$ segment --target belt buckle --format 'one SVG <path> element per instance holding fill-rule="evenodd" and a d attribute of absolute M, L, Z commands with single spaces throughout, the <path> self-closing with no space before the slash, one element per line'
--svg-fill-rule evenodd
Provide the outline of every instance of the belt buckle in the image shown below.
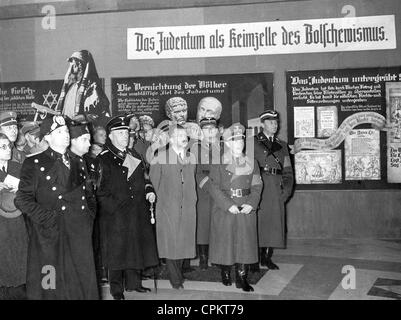
<path fill-rule="evenodd" d="M 242 189 L 231 189 L 232 195 L 233 196 L 238 197 L 242 197 Z"/>

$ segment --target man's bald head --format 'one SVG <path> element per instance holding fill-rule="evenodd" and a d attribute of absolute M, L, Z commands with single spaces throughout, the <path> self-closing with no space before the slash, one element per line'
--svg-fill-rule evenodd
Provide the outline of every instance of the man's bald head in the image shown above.
<path fill-rule="evenodd" d="M 197 115 L 197 121 L 199 124 L 201 120 L 205 118 L 214 118 L 219 121 L 221 114 L 222 110 L 222 106 L 221 102 L 217 99 L 213 97 L 205 97 L 200 100 L 198 104 Z"/>

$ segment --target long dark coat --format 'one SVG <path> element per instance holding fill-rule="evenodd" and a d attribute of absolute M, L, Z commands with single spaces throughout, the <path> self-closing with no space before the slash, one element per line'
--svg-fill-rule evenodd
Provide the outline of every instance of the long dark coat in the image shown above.
<path fill-rule="evenodd" d="M 98 157 L 102 170 L 102 176 L 97 195 L 100 218 L 100 234 L 102 250 L 102 261 L 104 266 L 112 270 L 141 269 L 158 265 L 158 260 L 155 236 L 150 221 L 150 214 L 146 204 L 146 193 L 153 192 L 153 188 L 149 181 L 145 180 L 146 168 L 139 155 L 134 151 L 128 153 L 122 152 L 110 144 Z M 133 168 L 133 172 L 128 175 L 129 168 L 124 165 L 124 161 L 132 156 L 137 167 Z"/>
<path fill-rule="evenodd" d="M 98 299 L 98 295 L 92 246 L 92 233 L 94 214 L 89 208 L 86 196 L 85 178 L 87 173 L 84 166 L 70 158 L 70 170 L 63 163 L 60 154 L 50 148 L 43 152 L 26 159 L 23 164 L 19 187 L 15 201 L 16 206 L 22 211 L 26 218 L 29 237 L 27 283 L 27 295 L 29 299 Z M 55 287 L 52 286 L 52 281 L 46 281 L 52 278 L 55 272 Z"/>
<path fill-rule="evenodd" d="M 239 164 L 232 160 L 230 155 L 225 154 L 220 165 L 212 165 L 209 176 L 200 182 L 200 186 L 209 193 L 214 200 L 212 209 L 209 251 L 209 259 L 211 263 L 226 265 L 232 265 L 236 263 L 252 264 L 258 261 L 257 227 L 256 214 L 262 188 L 262 183 L 257 162 L 247 157 L 241 157 Z M 232 214 L 227 210 L 233 205 L 240 206 L 244 204 L 250 204 L 253 208 L 250 214 Z M 250 194 L 242 197 L 232 197 L 230 189 L 250 189 Z"/>
<path fill-rule="evenodd" d="M 11 203 L 4 203 L 11 210 L 14 205 L 13 201 L 16 195 L 12 193 L 4 194 L 10 191 L 3 191 L 0 194 L 1 205 L 0 214 L 4 214 L 5 216 L 0 215 L 0 287 L 16 287 L 26 283 L 27 259 L 28 236 L 24 219 L 19 210 L 14 210 L 17 212 L 12 212 L 13 216 L 11 217 L 8 218 L 7 212 L 3 211 L 3 201 L 11 201 Z M 8 174 L 16 178 L 20 177 L 21 164 L 10 160 L 8 163 L 7 173 L 0 171 L 0 181 L 3 182 Z M 9 199 L 4 199 L 7 195 Z M 14 216 L 19 213 L 19 216 Z"/>
<path fill-rule="evenodd" d="M 194 157 L 189 157 L 182 161 L 178 158 L 176 153 L 170 148 L 166 150 L 160 151 L 157 156 L 152 162 L 150 168 L 150 177 L 157 194 L 156 215 L 156 222 L 157 244 L 160 258 L 175 259 L 195 258 L 196 205 L 195 168 L 196 161 Z"/>
<path fill-rule="evenodd" d="M 292 191 L 294 181 L 292 168 L 288 150 L 288 145 L 283 141 L 275 138 L 273 143 L 266 141 L 266 137 L 262 132 L 255 137 L 254 151 L 255 159 L 258 163 L 261 169 L 261 174 L 264 186 L 260 204 L 260 209 L 258 212 L 258 229 L 259 247 L 269 247 L 284 248 L 286 243 L 286 235 L 285 202 L 288 201 Z M 282 174 L 274 175 L 264 172 L 262 168 L 274 168 L 282 170 Z M 281 164 L 271 155 L 270 151 L 272 151 Z"/>
<path fill-rule="evenodd" d="M 209 244 L 210 224 L 210 220 L 213 201 L 208 192 L 199 187 L 199 183 L 204 177 L 209 175 L 211 166 L 214 162 L 216 164 L 220 162 L 220 144 L 219 142 L 212 144 L 206 144 L 202 142 L 196 144 L 194 152 L 196 151 L 195 155 L 197 160 L 196 174 L 197 186 L 197 202 L 196 206 L 197 220 L 197 225 L 196 234 L 197 244 L 204 245 Z"/>

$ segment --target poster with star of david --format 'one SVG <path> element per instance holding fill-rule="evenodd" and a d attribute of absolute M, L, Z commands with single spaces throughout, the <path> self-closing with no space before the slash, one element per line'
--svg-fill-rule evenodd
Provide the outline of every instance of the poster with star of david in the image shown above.
<path fill-rule="evenodd" d="M 35 119 L 36 109 L 31 106 L 33 102 L 37 104 L 53 110 L 55 109 L 63 82 L 63 80 L 47 80 L 43 81 L 37 81 L 15 82 L 0 83 L 0 112 L 5 111 L 15 111 L 18 115 L 20 121 L 31 121 Z M 48 115 L 44 112 L 41 112 L 37 117 L 36 121 L 41 121 Z"/>

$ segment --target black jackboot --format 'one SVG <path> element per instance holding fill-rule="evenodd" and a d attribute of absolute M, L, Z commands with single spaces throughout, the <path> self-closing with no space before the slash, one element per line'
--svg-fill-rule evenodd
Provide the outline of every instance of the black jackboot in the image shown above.
<path fill-rule="evenodd" d="M 278 270 L 279 268 L 276 264 L 272 262 L 271 258 L 273 254 L 273 248 L 271 247 L 269 247 L 268 251 L 267 249 L 266 260 L 267 258 L 266 264 L 267 268 L 271 270 Z"/>
<path fill-rule="evenodd" d="M 198 245 L 199 261 L 199 266 L 201 270 L 207 270 L 208 268 L 208 245 Z"/>
<path fill-rule="evenodd" d="M 182 273 L 189 273 L 195 270 L 195 269 L 191 267 L 190 263 L 191 259 L 184 259 L 183 262 L 182 269 Z"/>
<path fill-rule="evenodd" d="M 231 266 L 223 265 L 221 265 L 221 276 L 223 285 L 227 286 L 231 286 L 232 285 L 231 274 Z"/>
<path fill-rule="evenodd" d="M 235 265 L 236 273 L 236 287 L 238 288 L 242 288 L 243 291 L 247 292 L 254 291 L 253 287 L 249 285 L 249 284 L 247 280 L 249 265 L 245 264 L 237 264 Z"/>

